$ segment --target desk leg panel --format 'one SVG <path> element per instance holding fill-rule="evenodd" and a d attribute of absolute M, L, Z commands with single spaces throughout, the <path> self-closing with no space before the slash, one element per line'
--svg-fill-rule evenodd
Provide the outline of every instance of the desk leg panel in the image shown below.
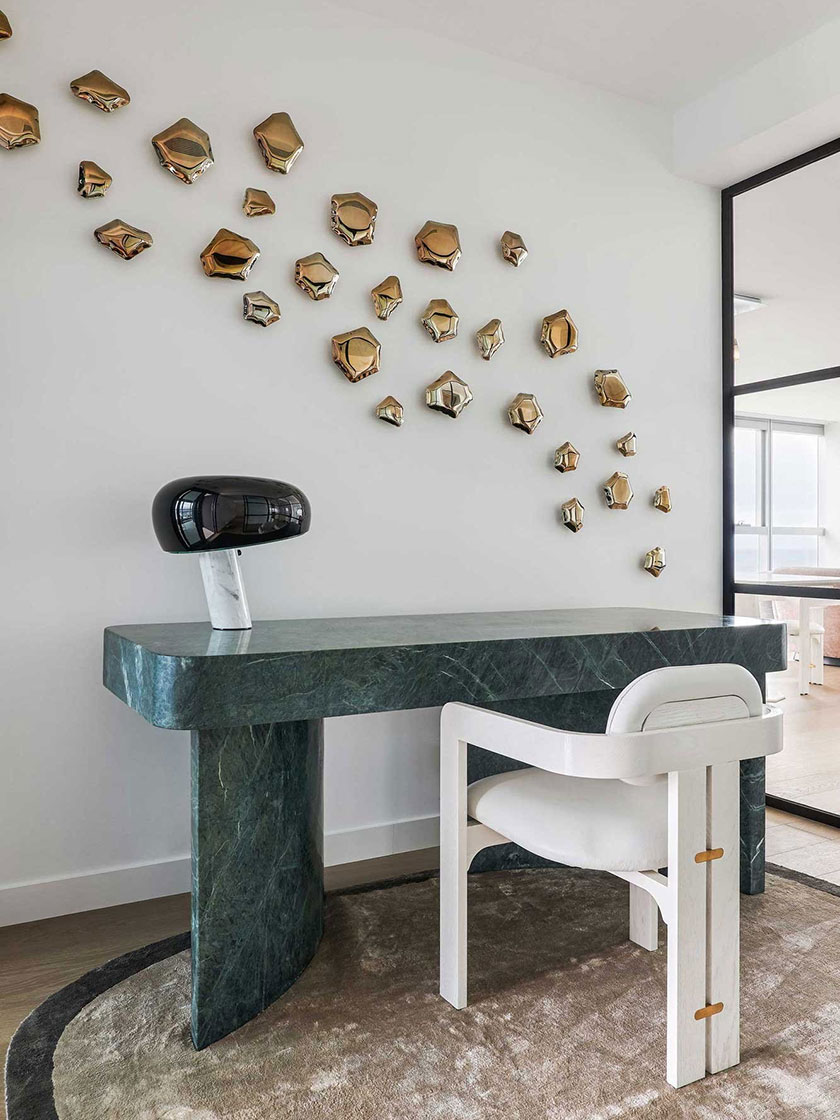
<path fill-rule="evenodd" d="M 317 949 L 323 929 L 323 720 L 311 720 L 192 732 L 192 1040 L 199 1050 L 241 1026 L 282 995 L 301 974 Z"/>

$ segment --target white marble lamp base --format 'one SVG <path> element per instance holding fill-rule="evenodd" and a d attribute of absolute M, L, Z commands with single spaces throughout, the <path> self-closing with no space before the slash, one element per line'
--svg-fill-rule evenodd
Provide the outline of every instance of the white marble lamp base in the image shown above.
<path fill-rule="evenodd" d="M 252 628 L 251 618 L 236 549 L 201 553 L 199 557 L 202 576 L 212 627 L 218 630 L 247 630 Z"/>

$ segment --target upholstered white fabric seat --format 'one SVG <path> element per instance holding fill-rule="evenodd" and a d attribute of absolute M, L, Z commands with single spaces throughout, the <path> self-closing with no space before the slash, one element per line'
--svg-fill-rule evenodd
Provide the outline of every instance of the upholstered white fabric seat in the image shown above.
<path fill-rule="evenodd" d="M 583 868 L 614 871 L 656 870 L 668 864 L 667 779 L 663 777 L 651 785 L 631 785 L 619 780 L 574 778 L 529 767 L 480 779 L 468 788 L 468 814 L 533 853 L 559 863 Z"/>

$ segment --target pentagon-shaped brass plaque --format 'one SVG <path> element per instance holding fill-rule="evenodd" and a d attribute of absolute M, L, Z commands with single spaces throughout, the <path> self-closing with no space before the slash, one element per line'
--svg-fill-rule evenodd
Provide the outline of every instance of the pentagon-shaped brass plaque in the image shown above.
<path fill-rule="evenodd" d="M 191 184 L 213 164 L 214 159 L 208 134 L 202 129 L 187 118 L 182 118 L 152 138 L 152 143 L 162 166 L 184 183 Z"/>
<path fill-rule="evenodd" d="M 633 491 L 627 475 L 622 472 L 616 472 L 604 483 L 604 493 L 607 504 L 610 509 L 626 510 L 633 498 Z"/>
<path fill-rule="evenodd" d="M 94 70 L 70 82 L 70 88 L 75 96 L 90 103 L 105 112 L 110 112 L 130 104 L 130 97 L 127 90 L 109 78 L 99 70 Z"/>
<path fill-rule="evenodd" d="M 377 418 L 393 426 L 399 427 L 403 424 L 404 416 L 404 409 L 400 402 L 394 397 L 389 395 L 378 404 L 375 409 L 375 414 Z"/>
<path fill-rule="evenodd" d="M 250 187 L 246 188 L 242 207 L 245 215 L 249 217 L 267 215 L 273 215 L 276 209 L 274 201 L 266 191 Z"/>
<path fill-rule="evenodd" d="M 118 219 L 97 228 L 94 232 L 96 239 L 103 245 L 115 252 L 124 259 L 129 260 L 135 257 L 153 244 L 153 240 L 151 234 Z"/>
<path fill-rule="evenodd" d="M 572 498 L 561 505 L 562 524 L 573 532 L 577 532 L 583 529 L 585 508 L 577 498 Z"/>
<path fill-rule="evenodd" d="M 0 41 L 10 38 L 13 33 L 11 25 L 6 15 L 0 10 Z"/>
<path fill-rule="evenodd" d="M 80 162 L 78 178 L 78 192 L 85 198 L 103 197 L 112 183 L 112 177 L 96 163 L 92 161 L 85 160 Z"/>
<path fill-rule="evenodd" d="M 576 351 L 578 343 L 578 331 L 567 310 L 563 309 L 553 314 L 545 317 L 542 322 L 540 341 L 551 358 Z"/>
<path fill-rule="evenodd" d="M 513 426 L 529 434 L 533 433 L 543 419 L 543 412 L 534 394 L 526 394 L 520 393 L 513 400 L 507 409 L 510 422 Z"/>
<path fill-rule="evenodd" d="M 421 318 L 421 322 L 434 341 L 438 343 L 453 339 L 457 336 L 459 317 L 446 299 L 432 299 L 428 304 Z"/>
<path fill-rule="evenodd" d="M 403 300 L 401 285 L 398 276 L 390 275 L 371 291 L 375 313 L 379 319 L 387 320 L 395 309 Z"/>
<path fill-rule="evenodd" d="M 427 221 L 415 237 L 415 242 L 418 258 L 422 262 L 444 268 L 450 271 L 454 270 L 461 256 L 461 248 L 457 226 L 439 222 Z"/>
<path fill-rule="evenodd" d="M 38 108 L 7 93 L 0 93 L 0 146 L 8 150 L 38 143 L 41 137 L 40 132 Z"/>
<path fill-rule="evenodd" d="M 554 461 L 555 468 L 562 473 L 573 471 L 577 469 L 580 456 L 578 451 L 571 442 L 567 441 L 556 449 Z"/>
<path fill-rule="evenodd" d="M 634 432 L 628 432 L 616 441 L 616 447 L 623 456 L 627 457 L 631 457 L 635 455 L 637 450 L 636 442 L 637 438 Z"/>
<path fill-rule="evenodd" d="M 484 360 L 490 360 L 505 341 L 501 320 L 495 317 L 476 332 L 476 338 L 481 355 Z"/>
<path fill-rule="evenodd" d="M 378 212 L 377 204 L 362 194 L 356 192 L 344 194 L 334 194 L 331 199 L 331 225 L 334 232 L 350 246 L 371 244 L 374 238 L 376 217 Z"/>
<path fill-rule="evenodd" d="M 643 563 L 644 568 L 653 576 L 658 578 L 666 566 L 666 554 L 664 548 L 658 546 L 646 552 Z"/>
<path fill-rule="evenodd" d="M 354 383 L 378 372 L 380 368 L 381 347 L 379 342 L 366 326 L 332 337 L 332 357 L 347 379 Z"/>
<path fill-rule="evenodd" d="M 258 324 L 264 327 L 271 325 L 279 320 L 281 316 L 279 305 L 263 291 L 247 292 L 243 297 L 243 315 L 244 319 Z"/>
<path fill-rule="evenodd" d="M 248 276 L 254 264 L 261 254 L 255 242 L 223 227 L 216 234 L 199 256 L 206 276 L 235 279 L 244 281 Z"/>
<path fill-rule="evenodd" d="M 472 400 L 473 396 L 467 383 L 448 370 L 427 387 L 425 392 L 427 407 L 456 419 L 463 410 Z"/>
<path fill-rule="evenodd" d="M 295 262 L 295 283 L 314 300 L 322 300 L 328 298 L 332 293 L 339 278 L 339 272 L 326 258 L 322 253 L 318 252 L 299 259 Z"/>
<path fill-rule="evenodd" d="M 286 175 L 304 148 L 304 144 L 287 112 L 273 113 L 253 129 L 253 134 L 257 141 L 268 168 Z"/>
<path fill-rule="evenodd" d="M 523 240 L 520 235 L 511 231 L 506 231 L 502 236 L 500 241 L 503 258 L 517 268 L 528 255 L 528 251 Z"/>
<path fill-rule="evenodd" d="M 654 508 L 664 513 L 669 513 L 672 509 L 670 490 L 668 486 L 660 486 L 655 492 L 653 502 Z"/>
<path fill-rule="evenodd" d="M 599 396 L 601 405 L 607 407 L 624 408 L 630 403 L 632 396 L 620 374 L 617 370 L 597 370 L 594 375 L 594 385 Z"/>

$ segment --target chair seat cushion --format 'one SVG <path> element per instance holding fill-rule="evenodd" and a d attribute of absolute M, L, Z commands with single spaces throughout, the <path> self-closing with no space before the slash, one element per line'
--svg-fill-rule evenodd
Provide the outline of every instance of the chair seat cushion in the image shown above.
<path fill-rule="evenodd" d="M 652 785 L 636 786 L 617 780 L 577 778 L 530 768 L 494 775 L 477 781 L 468 788 L 468 815 L 528 850 L 553 861 L 582 868 L 615 871 L 657 870 L 667 865 L 667 776 L 656 780 Z"/>

